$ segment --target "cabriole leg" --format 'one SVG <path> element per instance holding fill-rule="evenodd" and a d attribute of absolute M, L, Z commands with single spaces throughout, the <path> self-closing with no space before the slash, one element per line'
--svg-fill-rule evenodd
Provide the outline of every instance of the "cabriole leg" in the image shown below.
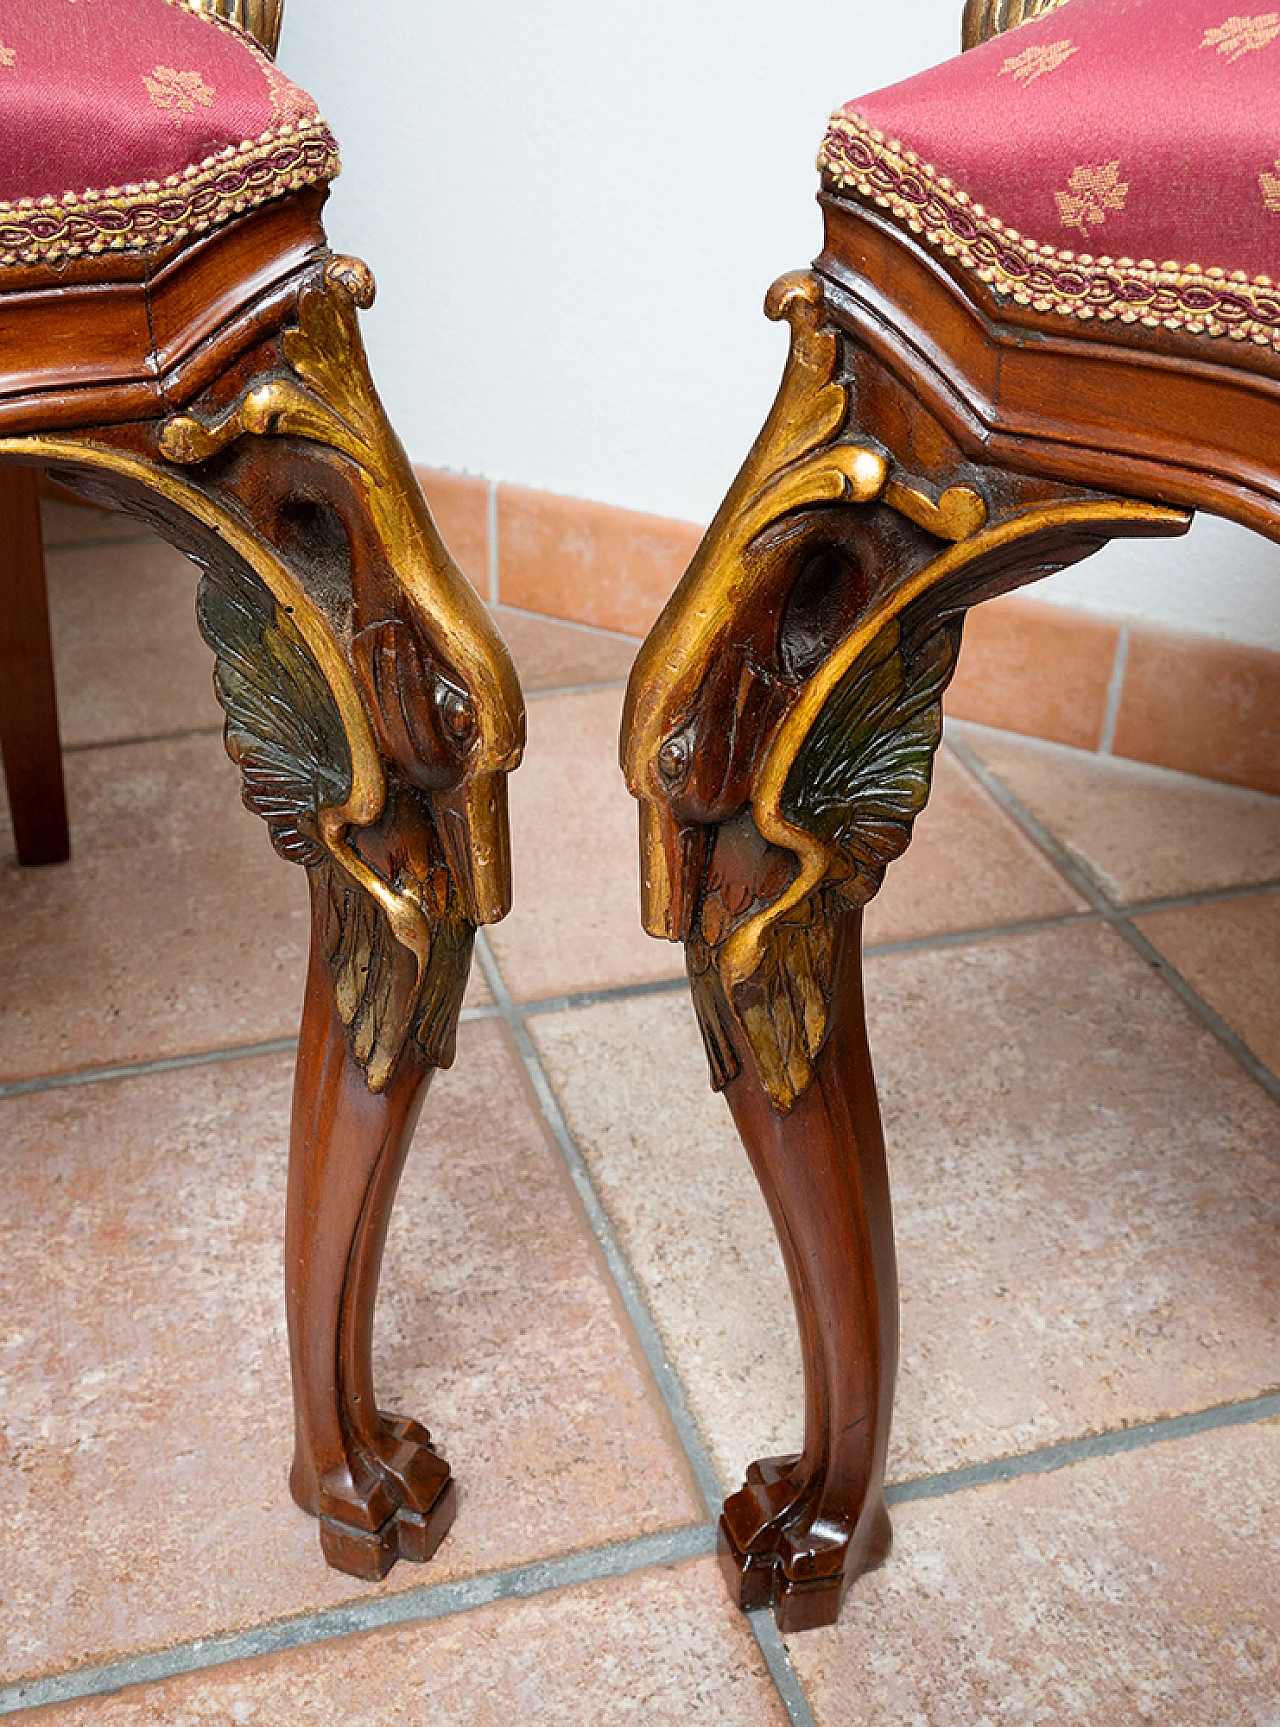
<path fill-rule="evenodd" d="M 287 1310 L 294 1392 L 296 1444 L 290 1487 L 297 1503 L 321 1519 L 321 1544 L 331 1565 L 360 1576 L 381 1577 L 398 1557 L 426 1560 L 454 1519 L 455 1498 L 448 1465 L 432 1451 L 428 1431 L 406 1418 L 378 1411 L 372 1386 L 371 1335 L 383 1245 L 408 1146 L 434 1070 L 419 1052 L 407 1052 L 384 1091 L 370 1092 L 335 1007 L 333 981 L 323 952 L 323 909 L 317 911 L 295 1082 L 285 1249 Z"/>
<path fill-rule="evenodd" d="M 889 1187 L 862 997 L 860 942 L 861 912 L 846 913 L 837 932 L 828 1037 L 816 1064 L 814 1082 L 786 1115 L 777 1113 L 747 1054 L 724 1093 L 776 1225 L 799 1323 L 806 1384 L 803 1454 L 754 1463 L 743 1488 L 726 1501 L 721 1520 L 721 1558 L 731 1588 L 744 1608 L 773 1606 L 782 1630 L 796 1631 L 832 1621 L 846 1583 L 884 1560 L 892 1538 L 882 1490 L 898 1347 L 898 1297 Z"/>
<path fill-rule="evenodd" d="M 448 1528 L 455 1504 L 449 1469 L 416 1421 L 377 1409 L 371 1358 L 372 1323 L 386 1230 L 409 1142 L 433 1070 L 450 1065 L 476 926 L 504 916 L 511 893 L 504 780 L 523 748 L 523 705 L 511 661 L 486 612 L 442 545 L 406 457 L 385 419 L 366 367 L 355 312 L 373 296 L 369 273 L 355 261 L 322 255 L 302 272 L 283 322 L 184 411 L 162 422 L 0 442 L 0 455 L 53 464 L 68 482 L 150 521 L 202 566 L 199 624 L 216 657 L 215 685 L 226 715 L 226 748 L 241 771 L 245 805 L 265 820 L 278 853 L 309 872 L 313 932 L 295 1085 L 287 1226 L 287 1300 L 296 1423 L 292 1489 L 299 1504 L 320 1518 L 323 1552 L 333 1566 L 379 1578 L 398 1557 L 427 1559 Z"/>
<path fill-rule="evenodd" d="M 745 1608 L 772 1604 L 784 1630 L 834 1622 L 845 1587 L 890 1550 L 883 1484 L 897 1349 L 897 1298 L 888 1177 L 864 1021 L 859 950 L 861 915 L 925 804 L 941 728 L 941 698 L 955 666 L 965 608 L 1078 560 L 1115 535 L 1185 532 L 1185 513 L 977 466 L 891 374 L 829 319 L 819 278 L 796 274 L 775 284 L 766 308 L 792 325 L 791 357 L 772 413 L 692 564 L 637 657 L 624 710 L 621 760 L 640 812 L 643 921 L 652 934 L 685 942 L 692 992 L 715 1087 L 723 1090 L 775 1222 L 797 1312 L 805 1373 L 805 1441 L 800 1457 L 758 1461 L 723 1510 L 720 1553 L 735 1596 Z"/>

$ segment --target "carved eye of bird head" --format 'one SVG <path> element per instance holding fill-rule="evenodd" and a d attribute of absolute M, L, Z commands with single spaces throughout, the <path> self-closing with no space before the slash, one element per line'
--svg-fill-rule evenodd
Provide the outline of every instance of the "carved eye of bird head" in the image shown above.
<path fill-rule="evenodd" d="M 474 703 L 464 691 L 442 676 L 436 684 L 435 702 L 445 733 L 461 747 L 465 747 L 476 734 L 477 718 Z"/>
<path fill-rule="evenodd" d="M 688 730 L 682 730 L 673 734 L 662 744 L 657 753 L 657 765 L 663 779 L 673 791 L 686 779 L 693 759 L 693 740 Z"/>

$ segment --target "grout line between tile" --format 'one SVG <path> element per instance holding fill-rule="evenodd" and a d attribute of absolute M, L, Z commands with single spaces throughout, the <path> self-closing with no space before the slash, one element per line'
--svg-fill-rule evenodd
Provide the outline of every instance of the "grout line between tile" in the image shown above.
<path fill-rule="evenodd" d="M 1096 911 L 1161 978 L 1244 1069 L 1274 1098 L 1280 1102 L 1280 1078 L 1267 1067 L 1241 1038 L 1129 919 L 1130 908 L 1114 904 L 1093 877 L 982 761 L 969 745 L 953 737 L 949 743 L 961 761 Z"/>
<path fill-rule="evenodd" d="M 626 642 L 638 649 L 643 641 L 643 637 L 546 613 L 502 602 L 490 602 L 499 604 L 501 609 L 523 617 L 530 618 L 591 635 Z"/>
<path fill-rule="evenodd" d="M 687 978 L 684 974 L 674 977 L 569 993 L 512 1005 L 524 1017 L 537 1017 L 611 1002 L 679 992 L 689 987 Z"/>
<path fill-rule="evenodd" d="M 0 1715 L 89 1696 L 99 1696 L 217 1666 L 384 1628 L 448 1617 L 505 1600 L 526 1599 L 571 1586 L 626 1576 L 641 1570 L 707 1556 L 715 1551 L 716 1532 L 711 1525 L 698 1525 L 470 1579 L 379 1596 L 314 1611 L 229 1634 L 195 1640 L 163 1650 L 0 1687 Z"/>
<path fill-rule="evenodd" d="M 618 689 L 626 689 L 626 679 L 614 679 L 561 686 L 554 686 L 541 689 L 525 689 L 524 694 L 526 702 L 544 698 L 559 697 Z"/>
<path fill-rule="evenodd" d="M 194 1640 L 159 1651 L 0 1686 L 0 1714 L 102 1694 L 195 1671 L 395 1625 L 409 1625 L 464 1613 L 502 1600 L 530 1598 L 578 1584 L 610 1579 L 715 1553 L 718 1529 L 710 1522 L 446 1584 L 433 1585 L 308 1612 L 238 1632 Z M 1273 1393 L 900 1483 L 885 1490 L 888 1504 L 942 1497 L 1026 1475 L 1048 1473 L 1088 1460 L 1141 1450 L 1163 1442 L 1280 1417 L 1280 1393 Z M 761 1609 L 746 1615 L 792 1722 L 798 1727 L 814 1727 L 814 1721 L 770 1610 Z"/>
<path fill-rule="evenodd" d="M 1122 621 L 1118 634 L 1115 657 L 1107 691 L 1105 715 L 1097 753 L 1103 755 L 1112 755 L 1130 641 L 1130 625 Z"/>
<path fill-rule="evenodd" d="M 863 950 L 863 958 L 872 958 L 970 945 L 1084 923 L 1100 922 L 1100 915 L 1095 909 L 1033 920 L 947 932 L 893 942 L 866 945 Z"/>
<path fill-rule="evenodd" d="M 0 1100 L 14 1096 L 129 1078 L 159 1072 L 297 1051 L 297 1037 L 289 1037 L 252 1044 L 219 1047 L 168 1057 L 75 1070 L 0 1083 Z M 501 1017 L 501 1009 L 492 1004 L 480 1004 L 463 1008 L 458 1016 L 461 1023 Z"/>
<path fill-rule="evenodd" d="M 499 556 L 498 533 L 498 485 L 496 481 L 489 480 L 486 501 L 486 517 L 489 605 L 494 606 L 499 605 Z"/>
<path fill-rule="evenodd" d="M 1280 1417 L 1280 1393 L 1274 1393 L 1094 1435 L 921 1478 L 895 1483 L 885 1490 L 886 1503 L 892 1505 L 947 1496 L 970 1489 L 1035 1474 L 1044 1474 L 1084 1462 L 1145 1449 L 1162 1443 L 1240 1425 L 1248 1425 Z"/>
<path fill-rule="evenodd" d="M 817 1727 L 817 1723 L 803 1691 L 782 1636 L 770 1608 L 750 1610 L 746 1616 L 793 1727 Z"/>
<path fill-rule="evenodd" d="M 685 1390 L 670 1360 L 637 1278 L 621 1246 L 585 1160 L 571 1132 L 518 1004 L 513 1002 L 485 935 L 479 932 L 475 950 L 486 981 L 507 1022 L 545 1118 L 556 1141 L 632 1325 L 710 1514 L 717 1516 L 724 1492 L 689 1406 Z"/>
<path fill-rule="evenodd" d="M 69 1072 L 0 1083 L 0 1099 L 40 1092 L 177 1070 L 229 1061 L 295 1052 L 298 1038 L 291 1037 L 250 1044 L 231 1046 L 136 1062 L 76 1070 Z"/>
<path fill-rule="evenodd" d="M 1200 890 L 1143 901 L 1128 902 L 1120 908 L 1128 918 L 1134 918 L 1161 912 L 1272 894 L 1280 890 L 1280 880 L 1273 880 Z"/>
<path fill-rule="evenodd" d="M 224 728 L 220 725 L 214 724 L 207 726 L 187 728 L 162 733 L 91 740 L 63 745 L 64 754 L 121 748 L 133 745 L 155 744 L 183 740 L 195 737 L 221 736 Z"/>

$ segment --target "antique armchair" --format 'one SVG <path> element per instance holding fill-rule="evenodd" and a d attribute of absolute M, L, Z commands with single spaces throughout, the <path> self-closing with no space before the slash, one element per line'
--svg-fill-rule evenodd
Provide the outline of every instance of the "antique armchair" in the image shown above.
<path fill-rule="evenodd" d="M 774 409 L 688 570 L 636 660 L 623 721 L 622 763 L 640 808 L 643 919 L 651 933 L 682 942 L 714 1086 L 723 1090 L 774 1218 L 799 1319 L 806 1386 L 803 1454 L 756 1462 L 721 1517 L 722 1563 L 743 1607 L 771 1605 L 786 1630 L 833 1622 L 848 1583 L 884 1558 L 892 1538 L 882 1488 L 897 1351 L 897 1294 L 889 1189 L 861 998 L 860 916 L 923 806 L 967 608 L 1079 560 L 1115 536 L 1180 534 L 1200 507 L 1280 538 L 1280 138 L 1280 18 L 1235 16 L 1218 0 L 969 0 L 961 57 L 837 112 L 820 153 L 825 244 L 813 270 L 775 283 L 765 309 L 791 326 L 790 356 Z"/>
<path fill-rule="evenodd" d="M 39 466 L 75 491 L 149 522 L 202 566 L 198 623 L 214 654 L 228 751 L 242 772 L 244 803 L 266 821 L 276 851 L 309 872 L 313 934 L 295 1082 L 286 1238 L 287 1301 L 296 1419 L 293 1497 L 317 1517 L 328 1562 L 362 1576 L 381 1576 L 397 1557 L 428 1558 L 454 1516 L 450 1471 L 415 1421 L 376 1409 L 369 1342 L 383 1243 L 407 1143 L 433 1069 L 450 1064 L 475 927 L 503 916 L 511 893 L 504 784 L 523 747 L 523 707 L 513 668 L 488 616 L 446 551 L 371 382 L 356 322 L 375 290 L 365 265 L 329 252 L 319 217 L 338 153 L 313 103 L 272 64 L 281 0 L 110 0 L 110 5 L 28 0 L 0 20 L 0 490 L 5 544 L 0 605 L 0 735 L 20 858 L 34 864 L 67 855 L 35 483 Z"/>

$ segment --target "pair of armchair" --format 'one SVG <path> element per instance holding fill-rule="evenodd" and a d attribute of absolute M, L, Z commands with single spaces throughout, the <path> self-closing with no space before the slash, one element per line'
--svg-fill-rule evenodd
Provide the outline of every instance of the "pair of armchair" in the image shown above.
<path fill-rule="evenodd" d="M 723 1510 L 720 1551 L 737 1598 L 796 1630 L 834 1620 L 844 1591 L 891 1543 L 882 1487 L 898 1338 L 889 1187 L 861 1000 L 860 916 L 923 806 L 967 608 L 1076 561 L 1117 535 L 1181 534 L 1201 506 L 1280 538 L 1280 290 L 1280 143 L 1269 114 L 1280 28 L 1272 14 L 1229 18 L 1210 0 L 969 0 L 960 59 L 842 109 L 822 146 L 825 246 L 813 271 L 781 278 L 766 309 L 791 325 L 791 357 L 770 419 L 636 663 L 623 722 L 623 768 L 640 806 L 642 911 L 651 933 L 683 943 L 714 1085 L 723 1090 L 777 1225 L 801 1327 L 806 1383 L 804 1452 L 755 1464 Z M 29 0 L 0 45 L 0 105 L 13 146 L 0 167 L 0 499 L 6 538 L 0 630 L 0 733 L 20 859 L 38 864 L 67 854 L 33 470 L 151 522 L 203 567 L 199 611 L 247 804 L 311 881 L 312 947 L 297 1067 L 285 1241 L 296 1421 L 293 1497 L 316 1516 L 329 1563 L 365 1577 L 434 1551 L 454 1515 L 449 1471 L 416 1421 L 377 1410 L 369 1344 L 382 1247 L 403 1159 L 432 1071 L 449 1063 L 475 927 L 503 916 L 510 897 L 504 782 L 523 746 L 521 693 L 502 641 L 442 543 L 367 373 L 356 322 L 374 289 L 365 266 L 329 252 L 318 217 L 337 149 L 311 103 L 271 62 L 280 6 L 246 0 L 112 0 L 127 29 L 108 43 L 69 0 Z"/>

